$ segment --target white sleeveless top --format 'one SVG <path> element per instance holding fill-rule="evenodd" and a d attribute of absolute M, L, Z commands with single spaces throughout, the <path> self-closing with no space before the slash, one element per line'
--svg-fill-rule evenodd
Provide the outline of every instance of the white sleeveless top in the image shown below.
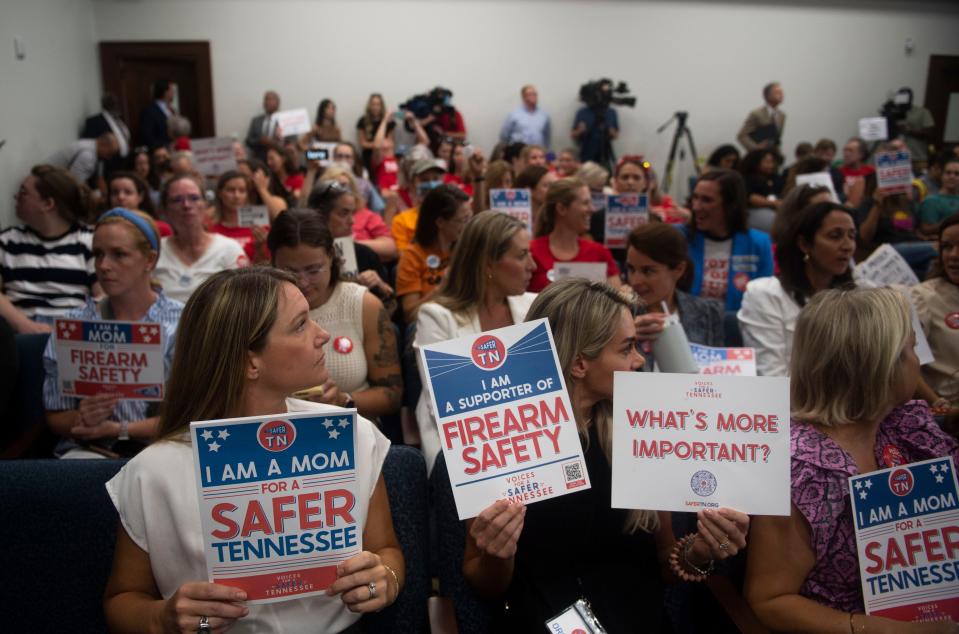
<path fill-rule="evenodd" d="M 336 384 L 340 391 L 351 393 L 369 388 L 367 380 L 368 367 L 365 353 L 362 316 L 363 297 L 367 290 L 364 286 L 351 282 L 339 281 L 327 302 L 309 313 L 311 318 L 330 334 L 330 339 L 324 346 L 327 367 L 331 378 Z"/>

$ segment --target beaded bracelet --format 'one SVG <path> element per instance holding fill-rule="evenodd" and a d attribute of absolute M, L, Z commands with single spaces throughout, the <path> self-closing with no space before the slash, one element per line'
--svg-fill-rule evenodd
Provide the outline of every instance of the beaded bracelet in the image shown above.
<path fill-rule="evenodd" d="M 711 559 L 705 569 L 700 568 L 694 564 L 689 559 L 689 555 L 696 538 L 696 534 L 690 534 L 677 541 L 670 555 L 670 561 L 671 569 L 676 576 L 684 581 L 697 582 L 705 580 L 714 570 L 714 560 Z M 688 570 L 692 570 L 695 574 L 688 572 Z"/>

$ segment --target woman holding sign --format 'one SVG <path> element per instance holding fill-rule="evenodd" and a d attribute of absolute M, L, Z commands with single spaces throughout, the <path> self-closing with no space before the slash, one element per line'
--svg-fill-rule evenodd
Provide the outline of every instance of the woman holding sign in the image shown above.
<path fill-rule="evenodd" d="M 105 592 L 106 619 L 112 631 L 213 632 L 305 632 L 310 631 L 343 632 L 359 619 L 359 614 L 381 610 L 395 601 L 404 580 L 404 561 L 393 530 L 386 490 L 380 471 L 390 444 L 368 420 L 358 417 L 355 448 L 357 488 L 363 494 L 356 497 L 351 515 L 362 529 L 362 552 L 337 565 L 337 580 L 321 595 L 267 604 L 245 605 L 246 593 L 236 588 L 207 582 L 207 564 L 198 505 L 194 458 L 189 435 L 189 422 L 310 410 L 329 411 L 329 407 L 286 398 L 288 394 L 327 381 L 324 346 L 330 336 L 308 316 L 309 305 L 290 274 L 265 266 L 219 273 L 205 282 L 191 297 L 182 315 L 180 336 L 169 381 L 170 393 L 161 418 L 158 441 L 131 461 L 107 486 L 121 518 L 111 576 Z"/>
<path fill-rule="evenodd" d="M 822 202 L 811 205 L 800 211 L 786 227 L 776 243 L 777 258 L 780 268 L 779 276 L 759 278 L 748 283 L 738 317 L 745 345 L 756 349 L 757 374 L 765 376 L 787 376 L 796 323 L 800 310 L 814 294 L 826 289 L 853 285 L 852 259 L 856 246 L 856 227 L 853 210 L 833 202 Z"/>
<path fill-rule="evenodd" d="M 234 240 L 241 245 L 250 261 L 255 264 L 269 260 L 269 253 L 265 243 L 269 231 L 269 222 L 265 225 L 242 225 L 238 208 L 250 205 L 249 193 L 250 185 L 248 180 L 241 172 L 233 170 L 222 174 L 217 182 L 215 208 L 213 222 L 210 228 L 212 232 L 223 235 Z"/>
<path fill-rule="evenodd" d="M 544 209 L 536 218 L 534 230 L 536 237 L 530 243 L 530 249 L 537 267 L 529 286 L 530 292 L 538 292 L 556 279 L 555 264 L 568 262 L 583 263 L 599 263 L 605 265 L 606 282 L 615 287 L 620 287 L 619 269 L 609 250 L 597 243 L 582 237 L 590 229 L 590 220 L 593 213 L 590 189 L 583 181 L 575 178 L 557 180 L 549 188 Z"/>
<path fill-rule="evenodd" d="M 526 506 L 499 500 L 467 523 L 467 539 L 463 568 L 464 575 L 479 594 L 506 602 L 510 608 L 496 615 L 501 621 L 496 631 L 537 631 L 550 619 L 582 597 L 589 601 L 600 623 L 609 632 L 659 632 L 663 626 L 663 588 L 661 563 L 670 560 L 673 573 L 683 580 L 702 581 L 712 570 L 714 560 L 732 556 L 745 547 L 750 517 L 730 509 L 709 510 L 699 513 L 698 532 L 676 542 L 672 536 L 668 513 L 610 508 L 612 477 L 611 463 L 613 379 L 615 371 L 637 371 L 644 363 L 636 348 L 636 333 L 630 304 L 609 285 L 573 278 L 553 284 L 536 297 L 526 319 L 549 319 L 582 443 L 592 488 Z"/>
<path fill-rule="evenodd" d="M 803 310 L 797 321 L 791 367 L 791 391 L 792 515 L 785 517 L 760 516 L 755 519 L 748 557 L 746 596 L 761 621 L 770 629 L 807 632 L 957 632 L 957 625 L 941 623 L 905 623 L 865 615 L 861 581 L 857 550 L 848 482 L 849 476 L 941 456 L 951 456 L 959 465 L 959 443 L 939 429 L 925 403 L 911 400 L 920 374 L 908 303 L 899 292 L 891 289 L 832 290 L 816 293 Z"/>
<path fill-rule="evenodd" d="M 447 275 L 430 301 L 420 306 L 416 323 L 414 347 L 418 347 L 474 333 L 478 333 L 522 322 L 535 296 L 525 290 L 536 266 L 530 254 L 528 233 L 520 221 L 506 214 L 485 211 L 468 222 L 454 250 Z M 440 449 L 439 435 L 430 402 L 424 368 L 418 363 L 424 386 L 416 406 L 416 415 L 428 468 L 432 470 L 435 458 Z"/>
<path fill-rule="evenodd" d="M 96 225 L 92 243 L 96 276 L 106 296 L 98 302 L 89 297 L 85 306 L 67 314 L 64 318 L 88 321 L 111 320 L 134 322 L 139 321 L 159 324 L 163 329 L 164 377 L 170 366 L 177 327 L 183 305 L 165 296 L 161 290 L 153 286 L 151 278 L 160 252 L 160 235 L 153 218 L 142 212 L 116 208 L 103 214 Z M 147 411 L 149 402 L 117 398 L 116 394 L 99 394 L 80 399 L 63 395 L 61 385 L 55 338 L 51 337 L 44 352 L 45 379 L 43 389 L 44 404 L 51 429 L 62 438 L 54 453 L 63 458 L 92 458 L 108 456 L 118 441 L 133 440 L 146 444 L 154 436 L 158 419 Z"/>

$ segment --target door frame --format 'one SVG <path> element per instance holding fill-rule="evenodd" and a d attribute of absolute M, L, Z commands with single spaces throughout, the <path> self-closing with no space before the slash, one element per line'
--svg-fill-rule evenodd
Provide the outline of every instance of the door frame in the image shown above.
<path fill-rule="evenodd" d="M 129 41 L 100 41 L 99 52 L 103 90 L 117 95 L 122 108 L 125 109 L 124 87 L 121 80 L 124 61 L 132 58 L 140 62 L 178 60 L 192 63 L 196 70 L 198 98 L 198 121 L 191 121 L 193 137 L 209 137 L 216 136 L 215 132 L 210 45 L 208 41 L 149 41 L 145 42 Z M 127 122 L 135 122 L 140 113 L 122 111 L 122 114 Z"/>

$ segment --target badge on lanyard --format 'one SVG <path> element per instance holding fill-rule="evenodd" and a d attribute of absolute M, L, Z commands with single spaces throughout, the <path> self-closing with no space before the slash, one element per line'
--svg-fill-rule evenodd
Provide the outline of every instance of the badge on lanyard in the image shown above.
<path fill-rule="evenodd" d="M 605 630 L 592 611 L 590 605 L 586 600 L 581 598 L 573 604 L 551 619 L 547 620 L 545 624 L 548 631 L 554 634 L 607 634 Z"/>

